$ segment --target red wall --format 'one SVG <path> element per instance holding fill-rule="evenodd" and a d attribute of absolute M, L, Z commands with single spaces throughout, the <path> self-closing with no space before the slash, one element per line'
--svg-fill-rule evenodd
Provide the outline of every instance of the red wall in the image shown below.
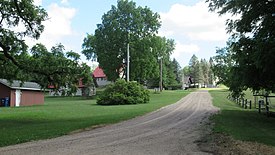
<path fill-rule="evenodd" d="M 10 97 L 10 88 L 0 83 L 0 98 Z"/>
<path fill-rule="evenodd" d="M 12 89 L 10 95 L 10 105 L 11 107 L 15 107 L 15 90 Z"/>
<path fill-rule="evenodd" d="M 44 104 L 44 93 L 39 91 L 22 90 L 21 90 L 21 99 L 20 106 L 26 106 L 35 105 L 39 105 Z"/>

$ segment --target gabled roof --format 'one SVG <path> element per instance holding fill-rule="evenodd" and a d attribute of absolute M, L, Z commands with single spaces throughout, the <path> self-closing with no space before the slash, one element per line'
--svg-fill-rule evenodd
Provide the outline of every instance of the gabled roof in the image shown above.
<path fill-rule="evenodd" d="M 94 70 L 93 75 L 93 77 L 98 78 L 105 78 L 106 76 L 101 68 L 99 66 Z"/>
<path fill-rule="evenodd" d="M 40 85 L 34 82 L 24 82 L 21 86 L 21 81 L 17 81 L 17 80 L 12 81 L 12 82 L 11 84 L 8 80 L 4 79 L 0 79 L 0 83 L 1 83 L 6 86 L 12 89 L 17 89 L 32 90 L 41 90 L 41 89 Z"/>

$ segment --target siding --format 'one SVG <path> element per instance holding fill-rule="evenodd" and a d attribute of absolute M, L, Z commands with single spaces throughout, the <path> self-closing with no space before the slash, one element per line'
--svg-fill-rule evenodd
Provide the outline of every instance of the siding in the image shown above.
<path fill-rule="evenodd" d="M 10 97 L 10 88 L 0 83 L 0 98 Z"/>
<path fill-rule="evenodd" d="M 15 90 L 11 90 L 10 99 L 10 107 L 15 107 L 15 101 L 16 99 L 15 94 Z"/>
<path fill-rule="evenodd" d="M 40 105 L 44 104 L 44 96 L 43 92 L 37 91 L 31 91 L 25 90 L 21 90 L 21 99 L 20 106 L 25 106 L 36 105 Z"/>
<path fill-rule="evenodd" d="M 106 78 L 96 78 L 97 85 L 100 87 L 103 86 L 105 86 L 111 83 L 109 80 L 108 82 Z"/>

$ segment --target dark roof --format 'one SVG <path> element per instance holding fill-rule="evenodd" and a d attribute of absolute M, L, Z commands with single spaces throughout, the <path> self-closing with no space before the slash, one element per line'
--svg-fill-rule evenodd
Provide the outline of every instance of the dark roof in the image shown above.
<path fill-rule="evenodd" d="M 34 82 L 24 82 L 23 84 L 21 81 L 13 80 L 12 83 L 5 79 L 0 79 L 0 83 L 1 83 L 6 86 L 13 89 L 18 89 L 33 90 L 41 90 L 41 89 L 40 85 Z M 22 85 L 20 84 L 22 83 Z"/>
<path fill-rule="evenodd" d="M 94 70 L 93 75 L 93 77 L 98 78 L 105 78 L 106 76 L 101 68 L 99 66 Z"/>

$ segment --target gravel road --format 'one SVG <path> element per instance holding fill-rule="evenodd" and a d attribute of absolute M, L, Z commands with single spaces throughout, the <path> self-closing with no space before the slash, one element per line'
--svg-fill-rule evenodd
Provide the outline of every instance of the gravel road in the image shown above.
<path fill-rule="evenodd" d="M 132 155 L 163 155 L 208 154 L 200 151 L 195 141 L 200 139 L 201 135 L 202 125 L 212 113 L 216 112 L 217 109 L 211 105 L 211 95 L 206 91 L 198 91 L 190 94 L 174 104 L 160 109 L 149 114 L 116 124 L 103 127 L 92 130 L 47 140 L 38 141 L 0 148 L 0 155 L 20 155 L 24 154 L 29 155 L 42 155 L 46 154 L 55 155 L 59 154 L 68 155 Z"/>

